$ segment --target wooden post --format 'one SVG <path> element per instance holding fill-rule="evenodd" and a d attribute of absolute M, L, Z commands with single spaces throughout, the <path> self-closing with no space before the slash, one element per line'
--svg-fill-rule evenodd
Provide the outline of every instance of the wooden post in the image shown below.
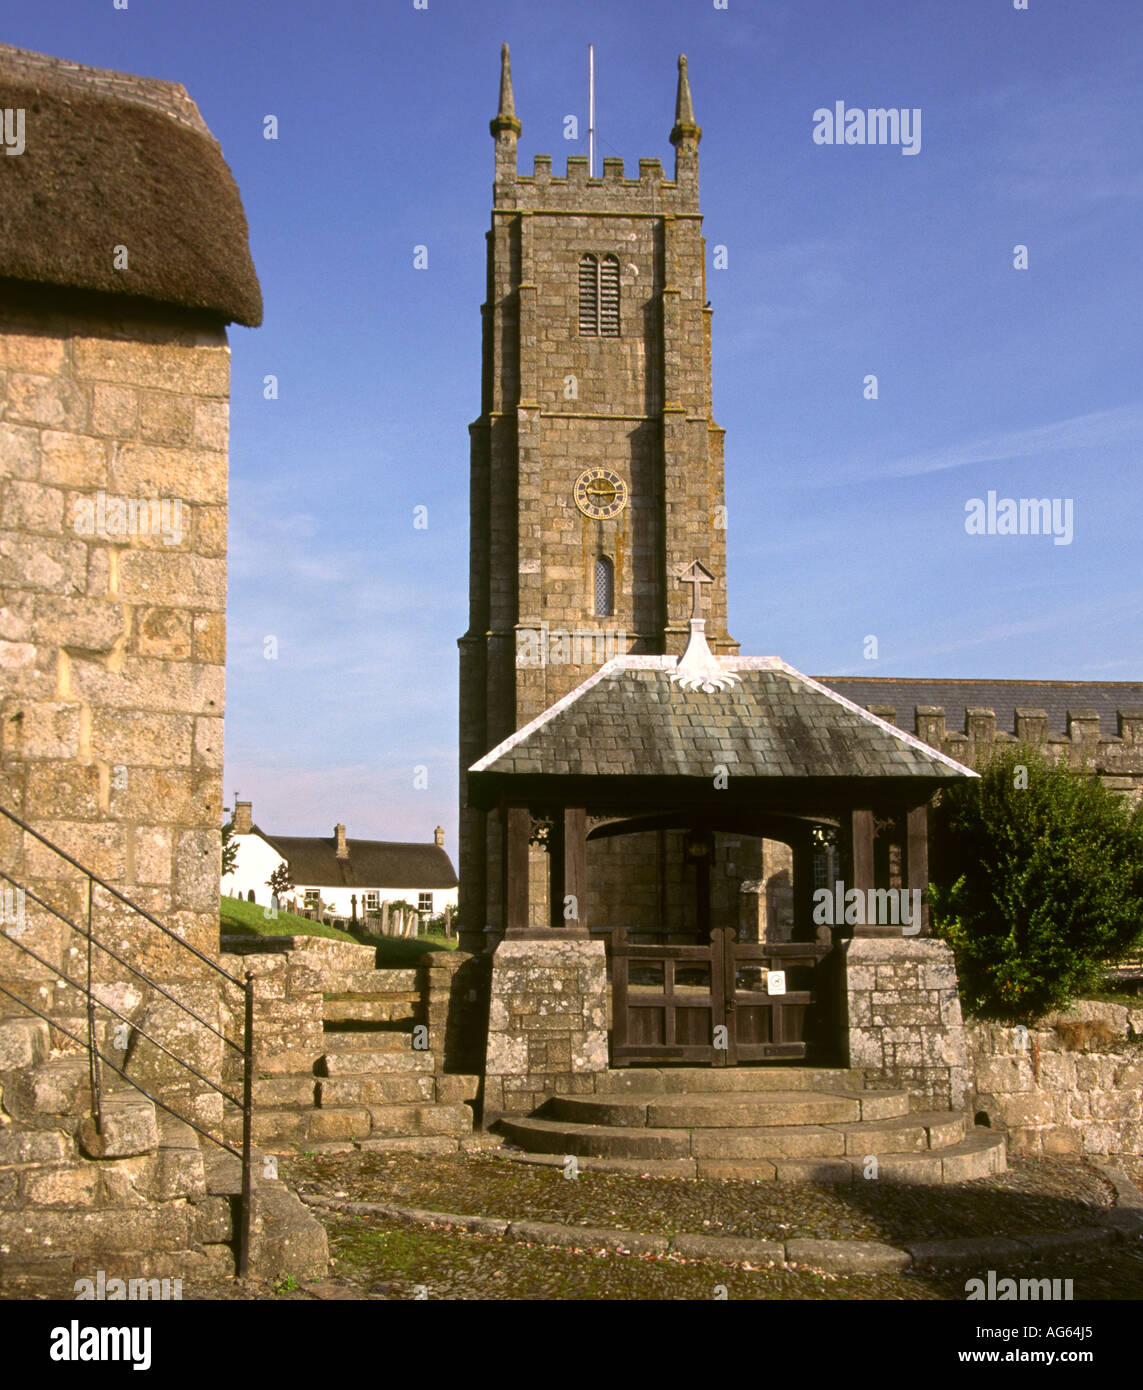
<path fill-rule="evenodd" d="M 907 816 L 906 853 L 906 887 L 911 892 L 919 889 L 922 895 L 921 903 L 920 933 L 913 933 L 926 937 L 930 935 L 928 892 L 929 869 L 928 864 L 928 804 L 908 810 Z"/>
<path fill-rule="evenodd" d="M 586 909 L 586 816 L 584 807 L 563 807 L 553 814 L 550 846 L 550 885 L 549 894 L 551 927 L 582 937 L 588 936 Z M 565 916 L 565 905 L 568 899 L 574 899 L 567 907 L 575 916 Z"/>
<path fill-rule="evenodd" d="M 854 809 L 851 816 L 851 842 L 852 846 L 851 861 L 853 881 L 847 888 L 856 888 L 864 894 L 875 886 L 874 865 L 874 815 L 872 809 Z M 868 930 L 868 923 L 864 926 L 859 924 L 854 927 L 854 936 L 877 934 Z"/>
<path fill-rule="evenodd" d="M 804 834 L 800 834 L 791 844 L 793 864 L 792 882 L 793 898 L 793 928 L 792 939 L 796 941 L 812 941 L 816 939 L 816 928 L 813 923 L 813 844 L 811 831 L 807 829 Z M 833 893 L 833 884 L 828 886 Z"/>
<path fill-rule="evenodd" d="M 529 929 L 529 841 L 531 830 L 531 815 L 527 806 L 501 805 L 502 837 L 502 891 L 505 937 L 524 935 Z"/>

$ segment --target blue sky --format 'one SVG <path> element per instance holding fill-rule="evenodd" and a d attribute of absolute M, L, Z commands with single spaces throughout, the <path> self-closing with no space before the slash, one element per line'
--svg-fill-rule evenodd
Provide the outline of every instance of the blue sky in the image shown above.
<path fill-rule="evenodd" d="M 660 157 L 670 171 L 676 54 L 687 52 L 698 121 L 713 330 L 715 414 L 726 433 L 730 626 L 745 654 L 777 654 L 808 674 L 1139 680 L 1140 520 L 1143 414 L 1141 215 L 1143 196 L 1143 12 L 1137 0 L 1030 0 L 1025 12 L 1005 0 L 790 0 L 786 3 L 632 0 L 542 6 L 533 0 L 347 3 L 139 0 L 41 0 L 4 9 L 3 40 L 87 63 L 183 82 L 219 141 L 242 192 L 267 311 L 262 329 L 232 328 L 230 575 L 225 799 L 251 798 L 264 829 L 324 834 L 340 819 L 359 837 L 427 839 L 438 822 L 456 853 L 457 639 L 467 624 L 468 424 L 479 412 L 480 322 L 500 42 L 511 42 L 522 169 L 535 153 L 586 153 L 586 140 L 564 140 L 564 116 L 577 114 L 585 138 L 587 43 L 596 44 L 598 156 Z M 1072 499 L 1074 539 L 965 534 L 965 502 L 987 495 Z M 853 106 L 921 109 L 921 148 L 814 144 L 814 110 Z M 265 115 L 278 116 L 279 140 L 262 138 Z M 279 399 L 263 400 L 262 380 L 277 375 Z M 428 269 L 413 269 L 416 244 L 429 247 Z M 713 246 L 727 247 L 727 269 L 711 268 Z M 414 507 L 428 507 L 428 530 L 413 529 Z M 1028 247 L 1028 269 L 1013 268 L 1015 245 Z M 878 376 L 878 399 L 864 399 L 866 375 Z"/>

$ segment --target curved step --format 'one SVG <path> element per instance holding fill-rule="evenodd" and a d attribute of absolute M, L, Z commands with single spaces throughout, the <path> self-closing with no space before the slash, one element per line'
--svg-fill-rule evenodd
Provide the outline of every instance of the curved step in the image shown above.
<path fill-rule="evenodd" d="M 667 1129 L 686 1128 L 750 1128 L 874 1122 L 909 1115 L 909 1097 L 906 1091 L 867 1093 L 855 1092 L 763 1091 L 667 1095 L 634 1093 L 624 1096 L 564 1096 L 552 1098 L 545 1109 L 545 1117 L 591 1125 Z"/>
<path fill-rule="evenodd" d="M 770 1149 L 770 1153 L 706 1156 L 697 1153 L 692 1159 L 680 1150 L 684 1137 L 677 1131 L 588 1127 L 533 1119 L 503 1120 L 506 1136 L 526 1149 L 526 1153 L 504 1155 L 521 1161 L 548 1164 L 561 1161 L 558 1156 L 572 1154 L 588 1159 L 597 1171 L 632 1171 L 633 1167 L 654 1174 L 675 1175 L 691 1162 L 698 1178 L 791 1182 L 844 1183 L 874 1179 L 868 1158 L 877 1157 L 876 1179 L 884 1183 L 926 1185 L 967 1181 L 1001 1173 L 1007 1168 L 1004 1137 L 987 1129 L 976 1129 L 959 1142 L 934 1151 L 899 1152 L 867 1150 L 865 1154 L 796 1154 L 797 1145 L 812 1143 L 812 1128 L 780 1130 L 783 1141 L 792 1144 L 795 1152 Z M 717 1131 L 696 1131 L 693 1137 L 701 1143 Z M 745 1141 L 750 1137 L 746 1131 L 723 1131 Z"/>
<path fill-rule="evenodd" d="M 624 1127 L 605 1127 L 533 1118 L 503 1118 L 501 1125 L 508 1138 L 532 1152 L 604 1157 L 665 1159 L 690 1157 L 690 1135 L 687 1131 Z"/>
<path fill-rule="evenodd" d="M 862 1069 L 774 1065 L 755 1067 L 700 1068 L 686 1067 L 612 1069 L 596 1076 L 596 1094 L 659 1094 L 809 1090 L 860 1091 L 865 1083 L 865 1073 Z"/>

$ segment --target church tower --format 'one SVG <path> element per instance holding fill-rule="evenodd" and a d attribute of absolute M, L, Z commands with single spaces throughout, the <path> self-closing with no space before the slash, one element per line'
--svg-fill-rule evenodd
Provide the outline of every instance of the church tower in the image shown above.
<path fill-rule="evenodd" d="M 640 159 L 638 178 L 625 178 L 623 159 L 605 157 L 601 177 L 591 177 L 587 156 L 569 156 L 565 178 L 553 175 L 551 156 L 536 154 L 531 175 L 516 170 L 521 123 L 515 113 L 507 44 L 501 54 L 499 109 L 490 126 L 495 143 L 495 174 L 483 322 L 481 416 L 471 425 L 469 629 L 460 640 L 460 923 L 471 949 L 486 925 L 500 925 L 497 817 L 466 808 L 465 768 L 580 684 L 607 659 L 622 654 L 682 654 L 689 631 L 690 589 L 676 580 L 697 558 L 715 578 L 704 595 L 709 646 L 719 656 L 738 652 L 726 624 L 723 434 L 712 415 L 711 312 L 705 292 L 705 252 L 698 188 L 699 125 L 695 122 L 685 56 L 680 56 L 674 126 L 675 178 L 667 179 L 658 159 Z"/>

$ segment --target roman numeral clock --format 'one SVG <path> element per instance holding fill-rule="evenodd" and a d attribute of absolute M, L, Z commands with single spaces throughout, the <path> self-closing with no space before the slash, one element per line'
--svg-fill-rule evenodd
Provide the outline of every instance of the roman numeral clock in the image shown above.
<path fill-rule="evenodd" d="M 588 518 L 600 520 L 609 518 L 620 513 L 628 501 L 628 490 L 626 482 L 616 473 L 607 469 L 595 468 L 584 471 L 575 483 L 574 498 L 577 508 Z"/>

